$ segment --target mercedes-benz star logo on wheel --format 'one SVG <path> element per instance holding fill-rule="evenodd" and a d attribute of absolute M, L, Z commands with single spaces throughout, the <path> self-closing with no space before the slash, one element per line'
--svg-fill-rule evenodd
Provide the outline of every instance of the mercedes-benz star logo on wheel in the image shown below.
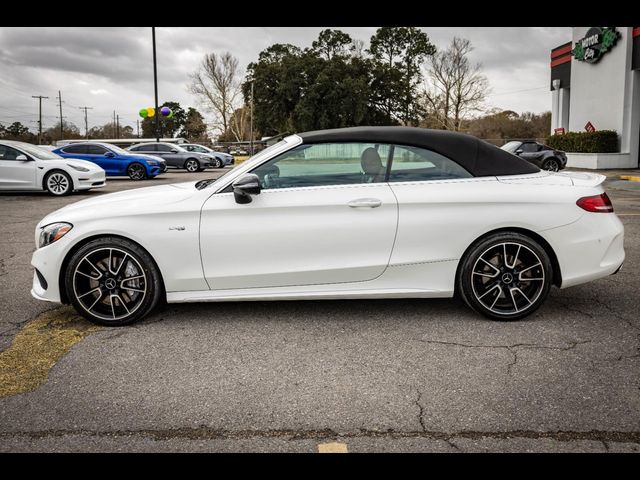
<path fill-rule="evenodd" d="M 510 273 L 504 273 L 502 276 L 502 282 L 506 284 L 509 284 L 513 282 L 513 275 Z"/>

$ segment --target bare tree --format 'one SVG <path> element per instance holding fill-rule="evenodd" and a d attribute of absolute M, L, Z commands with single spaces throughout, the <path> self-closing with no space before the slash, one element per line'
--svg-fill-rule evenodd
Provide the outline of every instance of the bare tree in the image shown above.
<path fill-rule="evenodd" d="M 215 128 L 222 133 L 234 128 L 232 118 L 234 111 L 242 105 L 241 77 L 238 65 L 238 59 L 228 52 L 221 54 L 211 53 L 205 55 L 198 70 L 189 76 L 191 80 L 188 86 L 189 91 L 198 97 L 204 107 L 215 115 L 216 121 Z"/>
<path fill-rule="evenodd" d="M 455 37 L 446 50 L 436 52 L 431 58 L 428 70 L 428 82 L 424 90 L 423 95 L 428 120 L 444 129 L 459 131 L 463 118 L 475 111 L 481 111 L 486 97 L 489 92 L 489 86 L 487 78 L 481 73 L 482 68 L 480 63 L 472 64 L 468 56 L 473 49 L 470 40 Z"/>

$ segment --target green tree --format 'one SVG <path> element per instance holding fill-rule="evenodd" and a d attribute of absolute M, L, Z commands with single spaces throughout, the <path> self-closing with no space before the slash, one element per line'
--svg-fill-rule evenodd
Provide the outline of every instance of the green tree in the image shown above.
<path fill-rule="evenodd" d="M 416 125 L 419 119 L 420 113 L 419 103 L 415 101 L 418 93 L 418 86 L 422 80 L 421 65 L 427 58 L 436 52 L 435 46 L 431 43 L 427 34 L 416 27 L 380 27 L 371 38 L 369 52 L 376 62 L 374 87 L 376 92 L 374 99 L 375 103 L 382 107 L 389 121 L 396 119 L 407 125 Z"/>
<path fill-rule="evenodd" d="M 60 122 L 57 122 L 55 125 L 43 131 L 43 143 L 48 143 L 53 144 L 56 140 L 61 140 L 60 127 Z M 64 139 L 77 139 L 84 138 L 77 126 L 71 122 L 63 121 L 63 133 Z"/>
<path fill-rule="evenodd" d="M 350 35 L 339 30 L 326 29 L 320 32 L 318 39 L 312 42 L 312 49 L 327 60 L 331 60 L 335 55 L 349 55 L 349 51 L 353 49 L 353 41 Z"/>
<path fill-rule="evenodd" d="M 0 128 L 0 137 L 8 140 L 12 140 L 23 141 L 31 143 L 37 143 L 37 135 L 29 131 L 28 127 L 19 122 L 15 122 L 10 125 L 2 128 Z"/>
<path fill-rule="evenodd" d="M 209 140 L 207 133 L 207 126 L 204 121 L 204 118 L 198 110 L 190 106 L 186 113 L 185 122 L 177 136 L 185 138 L 190 141 L 203 142 L 208 142 Z"/>

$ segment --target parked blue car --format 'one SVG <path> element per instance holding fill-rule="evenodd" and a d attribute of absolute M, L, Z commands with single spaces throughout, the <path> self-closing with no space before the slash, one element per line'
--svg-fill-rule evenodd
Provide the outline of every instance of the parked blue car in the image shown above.
<path fill-rule="evenodd" d="M 92 162 L 103 168 L 108 176 L 128 176 L 133 180 L 140 180 L 152 178 L 166 171 L 167 167 L 165 159 L 151 155 L 134 154 L 112 144 L 93 142 L 83 142 L 64 145 L 53 152 L 65 158 L 73 158 L 85 160 Z"/>

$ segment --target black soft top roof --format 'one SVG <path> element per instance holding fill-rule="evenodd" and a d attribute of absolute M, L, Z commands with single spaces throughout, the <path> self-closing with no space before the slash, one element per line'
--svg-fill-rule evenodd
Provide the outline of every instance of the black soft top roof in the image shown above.
<path fill-rule="evenodd" d="M 349 142 L 385 143 L 425 148 L 441 154 L 455 161 L 475 176 L 491 176 L 535 173 L 540 171 L 536 166 L 520 158 L 493 145 L 469 135 L 456 132 L 409 127 L 392 126 L 388 127 L 370 127 L 366 126 L 313 131 L 298 134 L 303 140 L 304 144 L 332 142 L 338 143 Z"/>

